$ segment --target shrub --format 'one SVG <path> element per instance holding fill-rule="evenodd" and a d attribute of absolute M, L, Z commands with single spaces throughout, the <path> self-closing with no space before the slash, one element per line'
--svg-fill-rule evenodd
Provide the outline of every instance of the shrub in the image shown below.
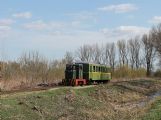
<path fill-rule="evenodd" d="M 154 72 L 154 77 L 161 77 L 161 70 L 156 70 L 158 71 Z"/>
<path fill-rule="evenodd" d="M 132 69 L 127 66 L 124 66 L 120 67 L 114 71 L 113 76 L 113 78 L 133 78 L 146 77 L 146 70 L 143 68 L 136 69 Z"/>

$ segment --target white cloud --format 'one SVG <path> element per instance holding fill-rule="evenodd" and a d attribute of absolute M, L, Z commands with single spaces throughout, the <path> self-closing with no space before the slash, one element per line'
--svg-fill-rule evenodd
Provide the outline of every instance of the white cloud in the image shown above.
<path fill-rule="evenodd" d="M 116 38 L 117 40 L 120 39 L 128 39 L 134 37 L 138 35 L 142 35 L 146 33 L 148 33 L 149 29 L 149 28 L 134 26 L 119 26 L 119 27 L 111 29 L 109 29 L 105 28 L 100 31 L 103 32 L 107 37 L 112 38 Z"/>
<path fill-rule="evenodd" d="M 11 19 L 0 19 L 0 26 L 7 26 L 12 24 L 13 23 L 15 22 Z"/>
<path fill-rule="evenodd" d="M 127 33 L 140 34 L 147 33 L 149 29 L 145 28 L 145 27 L 131 26 L 121 26 L 116 29 L 121 32 Z"/>
<path fill-rule="evenodd" d="M 59 58 L 63 56 L 66 51 L 74 51 L 84 44 L 93 44 L 97 43 L 100 45 L 102 45 L 108 42 L 115 42 L 120 39 L 126 39 L 126 40 L 132 37 L 135 37 L 135 35 L 140 35 L 147 32 L 148 28 L 141 27 L 135 26 L 121 26 L 111 29 L 109 29 L 105 28 L 101 30 L 88 30 L 68 29 L 70 30 L 65 29 L 64 31 L 57 31 L 52 30 L 49 32 L 40 32 L 24 31 L 26 32 L 21 31 L 17 31 L 18 35 L 10 35 L 10 38 L 8 38 L 7 43 L 11 45 L 15 43 L 19 43 L 14 45 L 16 46 L 14 48 L 12 45 L 9 49 L 10 52 L 14 51 L 15 48 L 18 49 L 20 53 L 25 50 L 27 51 L 32 50 L 37 50 L 41 53 L 50 58 L 54 57 L 55 58 Z"/>
<path fill-rule="evenodd" d="M 72 26 L 77 27 L 81 26 L 81 22 L 79 21 L 72 21 L 71 24 Z"/>
<path fill-rule="evenodd" d="M 150 23 L 157 24 L 161 23 L 161 16 L 154 16 L 151 20 L 147 21 Z"/>
<path fill-rule="evenodd" d="M 27 40 L 33 41 L 32 42 L 33 48 L 40 48 L 52 49 L 54 48 L 55 50 L 62 49 L 62 51 L 65 49 L 72 49 L 77 48 L 82 45 L 85 44 L 92 44 L 99 43 L 100 45 L 105 43 L 107 42 L 116 41 L 120 39 L 128 39 L 136 36 L 137 35 L 141 35 L 148 32 L 149 29 L 148 28 L 133 26 L 119 26 L 119 27 L 111 29 L 104 28 L 104 29 L 96 31 L 88 30 L 82 30 L 56 31 L 50 32 L 43 34 L 36 33 L 30 36 Z"/>
<path fill-rule="evenodd" d="M 9 32 L 11 31 L 11 25 L 15 22 L 11 19 L 0 19 L 0 38 L 2 38 L 8 36 L 9 36 Z"/>
<path fill-rule="evenodd" d="M 47 28 L 49 26 L 41 20 L 37 20 L 39 21 L 36 21 L 29 23 L 24 24 L 24 28 L 32 30 L 42 30 Z"/>
<path fill-rule="evenodd" d="M 57 30 L 65 28 L 67 25 L 67 23 L 63 22 L 52 21 L 52 22 L 45 23 L 48 25 L 48 28 L 53 29 L 57 29 Z"/>
<path fill-rule="evenodd" d="M 0 26 L 0 31 L 2 32 L 3 31 L 7 31 L 11 30 L 11 27 L 7 26 Z"/>
<path fill-rule="evenodd" d="M 11 27 L 9 26 L 0 26 L 0 38 L 9 37 L 10 37 Z"/>
<path fill-rule="evenodd" d="M 85 25 L 87 24 L 80 22 L 82 21 L 72 21 L 68 22 L 58 21 L 50 21 L 46 22 L 42 20 L 36 20 L 38 21 L 34 21 L 29 23 L 25 23 L 23 26 L 24 28 L 32 30 L 42 30 L 46 31 L 44 30 L 57 31 L 67 31 L 71 30 L 76 29 L 88 28 L 89 26 L 89 24 Z"/>
<path fill-rule="evenodd" d="M 98 13 L 96 12 L 82 11 L 80 12 L 70 13 L 66 14 L 69 18 L 70 16 L 71 22 L 71 26 L 75 27 L 79 28 L 77 27 L 82 28 L 87 28 L 91 26 L 92 26 L 98 22 L 99 16 L 98 18 Z"/>
<path fill-rule="evenodd" d="M 24 39 L 27 39 L 29 43 L 33 43 L 28 45 L 30 46 L 25 47 L 26 45 L 23 47 L 25 48 L 32 49 L 36 49 L 41 51 L 42 53 L 41 49 L 46 49 L 46 51 L 57 51 L 59 54 L 59 50 L 60 51 L 64 53 L 66 52 L 64 51 L 76 49 L 82 45 L 85 44 L 90 44 L 99 43 L 101 44 L 107 40 L 103 33 L 102 33 L 98 31 L 89 31 L 83 30 L 85 31 L 76 31 L 70 32 L 64 33 L 66 32 L 60 33 L 58 32 L 54 34 L 40 34 L 38 33 L 28 36 Z"/>
<path fill-rule="evenodd" d="M 68 28 L 68 29 L 70 28 L 66 26 L 70 25 L 64 22 L 59 22 L 55 21 L 49 22 L 45 22 L 42 20 L 36 20 L 38 21 L 34 21 L 30 23 L 25 23 L 24 26 L 23 24 L 24 28 L 32 30 L 45 30 L 43 31 L 48 30 L 56 30 L 54 31 L 63 30 L 64 28 Z M 70 27 L 72 27 L 71 25 Z"/>
<path fill-rule="evenodd" d="M 18 18 L 23 18 L 28 19 L 32 17 L 32 14 L 29 12 L 24 12 L 20 13 L 16 13 L 12 15 L 13 17 Z"/>
<path fill-rule="evenodd" d="M 123 13 L 133 11 L 139 9 L 133 4 L 132 4 L 126 3 L 128 4 L 123 4 L 111 5 L 99 8 L 98 9 L 98 10 L 105 11 L 112 11 L 116 13 Z"/>
<path fill-rule="evenodd" d="M 89 20 L 96 19 L 97 14 L 93 12 L 83 11 L 81 12 L 73 13 L 65 14 L 68 16 L 72 17 L 72 19 L 77 20 L 83 21 L 84 20 Z"/>

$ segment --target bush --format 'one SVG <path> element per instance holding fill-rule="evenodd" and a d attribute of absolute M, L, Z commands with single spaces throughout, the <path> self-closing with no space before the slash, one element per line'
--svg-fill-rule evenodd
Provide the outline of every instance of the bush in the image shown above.
<path fill-rule="evenodd" d="M 136 69 L 132 69 L 127 66 L 124 66 L 120 67 L 114 71 L 113 76 L 113 78 L 133 78 L 146 77 L 146 70 L 143 68 Z"/>
<path fill-rule="evenodd" d="M 154 74 L 154 77 L 161 77 L 161 70 L 157 70 Z"/>

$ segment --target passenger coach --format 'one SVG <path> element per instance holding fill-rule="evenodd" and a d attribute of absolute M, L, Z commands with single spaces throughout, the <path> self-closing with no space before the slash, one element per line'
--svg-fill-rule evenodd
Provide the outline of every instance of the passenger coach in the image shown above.
<path fill-rule="evenodd" d="M 66 65 L 65 74 L 65 79 L 62 80 L 64 81 L 62 81 L 64 85 L 74 85 L 72 86 L 79 85 L 83 85 L 95 83 L 105 83 L 111 80 L 112 77 L 111 76 L 110 68 L 108 66 L 100 64 L 86 63 L 76 63 L 72 64 L 68 64 Z"/>

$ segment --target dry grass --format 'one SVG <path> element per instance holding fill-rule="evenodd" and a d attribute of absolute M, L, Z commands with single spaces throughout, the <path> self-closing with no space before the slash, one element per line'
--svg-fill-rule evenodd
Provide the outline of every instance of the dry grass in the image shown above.
<path fill-rule="evenodd" d="M 26 88 L 30 86 L 30 83 L 26 82 L 26 80 L 24 79 L 18 79 L 18 77 L 15 81 L 15 79 L 9 80 L 1 80 L 0 83 L 0 90 L 3 91 L 9 91 L 17 89 L 22 89 Z"/>

